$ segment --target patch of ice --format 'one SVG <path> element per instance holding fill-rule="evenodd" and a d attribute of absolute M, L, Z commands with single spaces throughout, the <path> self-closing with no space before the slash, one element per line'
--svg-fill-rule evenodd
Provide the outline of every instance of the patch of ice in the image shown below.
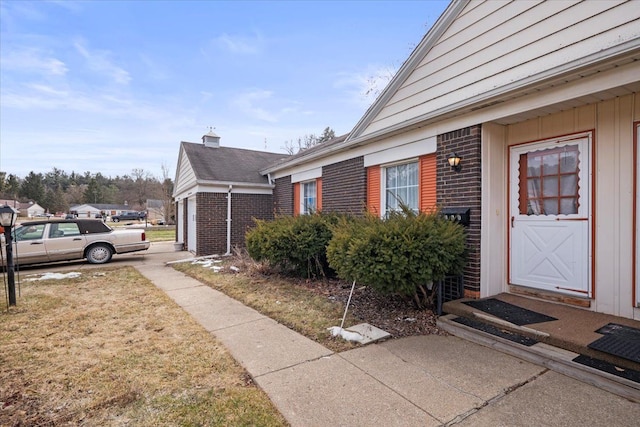
<path fill-rule="evenodd" d="M 231 266 L 229 267 L 232 271 L 237 272 L 241 271 L 240 270 L 238 267 L 234 266 Z"/>

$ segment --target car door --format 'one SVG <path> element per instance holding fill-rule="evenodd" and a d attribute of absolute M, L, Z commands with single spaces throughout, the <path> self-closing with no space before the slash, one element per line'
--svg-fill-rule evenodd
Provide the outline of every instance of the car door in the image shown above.
<path fill-rule="evenodd" d="M 25 264 L 47 262 L 48 258 L 44 242 L 44 235 L 47 224 L 27 224 L 17 227 L 14 231 L 14 238 L 15 244 L 13 257 L 15 264 Z"/>
<path fill-rule="evenodd" d="M 51 223 L 49 229 L 45 243 L 47 255 L 50 261 L 62 261 L 67 260 L 82 259 L 86 242 L 86 238 L 81 234 L 77 223 L 73 222 L 62 222 L 58 223 Z"/>

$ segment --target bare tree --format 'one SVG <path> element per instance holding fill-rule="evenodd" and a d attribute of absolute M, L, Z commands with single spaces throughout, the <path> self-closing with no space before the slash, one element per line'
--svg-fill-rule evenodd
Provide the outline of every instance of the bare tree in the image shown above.
<path fill-rule="evenodd" d="M 170 171 L 166 163 L 161 164 L 162 178 L 162 191 L 163 213 L 165 223 L 172 219 L 174 215 L 174 209 L 172 193 L 173 193 L 174 184 L 169 175 Z"/>

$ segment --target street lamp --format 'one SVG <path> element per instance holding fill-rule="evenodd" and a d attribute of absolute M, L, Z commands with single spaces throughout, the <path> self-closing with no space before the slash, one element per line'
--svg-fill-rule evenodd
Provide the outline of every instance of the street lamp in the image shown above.
<path fill-rule="evenodd" d="M 14 275 L 13 250 L 12 245 L 12 229 L 15 224 L 17 217 L 17 211 L 8 205 L 0 206 L 0 224 L 4 229 L 6 249 L 6 265 L 8 281 L 8 287 L 9 305 L 16 306 L 15 278 Z"/>

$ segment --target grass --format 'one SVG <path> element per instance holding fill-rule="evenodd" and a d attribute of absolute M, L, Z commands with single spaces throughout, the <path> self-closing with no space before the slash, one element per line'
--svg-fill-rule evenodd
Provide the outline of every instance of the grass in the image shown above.
<path fill-rule="evenodd" d="M 287 424 L 265 394 L 254 385 L 246 373 L 217 341 L 163 293 L 131 267 L 124 268 L 92 270 L 75 279 L 29 281 L 23 276 L 18 306 L 1 312 L 0 357 L 0 425 L 6 425 L 203 426 L 281 426 Z"/>
<path fill-rule="evenodd" d="M 148 240 L 152 242 L 167 241 L 175 241 L 175 227 L 166 228 L 164 227 L 148 227 L 145 231 L 146 236 Z"/>
<path fill-rule="evenodd" d="M 288 279 L 276 275 L 264 276 L 257 274 L 241 274 L 217 273 L 212 270 L 201 265 L 186 262 L 173 264 L 174 268 L 216 289 L 288 327 L 334 351 L 338 352 L 354 348 L 356 344 L 331 336 L 327 329 L 332 326 L 339 326 L 345 309 L 344 305 L 331 300 L 328 295 L 322 295 Z M 345 325 L 352 325 L 360 322 L 348 313 Z M 314 282 L 303 282 L 311 287 Z M 246 271 L 249 267 L 245 265 L 242 269 Z"/>

